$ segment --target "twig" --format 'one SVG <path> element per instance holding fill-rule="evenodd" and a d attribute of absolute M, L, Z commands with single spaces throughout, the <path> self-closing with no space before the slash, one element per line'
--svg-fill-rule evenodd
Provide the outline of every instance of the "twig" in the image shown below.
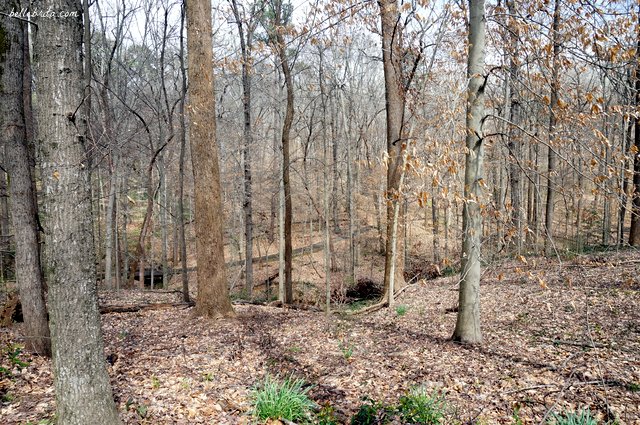
<path fill-rule="evenodd" d="M 555 345 L 567 345 L 580 347 L 585 348 L 608 348 L 611 346 L 603 344 L 594 342 L 592 339 L 591 342 L 585 342 L 565 340 L 551 339 L 542 339 L 542 341 L 546 341 Z"/>

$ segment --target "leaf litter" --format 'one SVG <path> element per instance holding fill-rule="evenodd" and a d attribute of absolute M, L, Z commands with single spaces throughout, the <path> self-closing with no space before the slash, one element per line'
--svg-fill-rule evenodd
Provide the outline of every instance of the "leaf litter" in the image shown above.
<path fill-rule="evenodd" d="M 267 375 L 302 378 L 312 386 L 309 395 L 318 405 L 330 404 L 343 422 L 356 412 L 364 397 L 392 404 L 412 387 L 421 385 L 444 394 L 451 417 L 464 423 L 512 424 L 515 411 L 524 424 L 540 423 L 548 412 L 587 407 L 601 419 L 617 418 L 620 424 L 640 424 L 640 259 L 635 252 L 586 256 L 563 262 L 540 259 L 515 259 L 485 269 L 482 282 L 482 315 L 484 342 L 481 346 L 462 346 L 449 340 L 456 321 L 457 275 L 413 284 L 396 301 L 406 307 L 406 314 L 400 315 L 392 308 L 361 316 L 304 311 L 254 305 L 237 305 L 235 319 L 212 321 L 195 317 L 191 308 L 177 307 L 102 315 L 107 363 L 117 407 L 126 424 L 255 424 L 250 412 L 250 393 Z M 0 383 L 2 424 L 24 424 L 52 417 L 56 407 L 49 361 L 23 353 L 20 358 L 29 362 L 25 368 L 13 367 L 10 374 L 3 374 Z M 180 294 L 138 291 L 100 294 L 100 305 L 117 304 L 176 303 Z M 20 325 L 0 332 L 2 347 L 19 342 Z M 8 362 L 3 350 L 2 367 Z"/>

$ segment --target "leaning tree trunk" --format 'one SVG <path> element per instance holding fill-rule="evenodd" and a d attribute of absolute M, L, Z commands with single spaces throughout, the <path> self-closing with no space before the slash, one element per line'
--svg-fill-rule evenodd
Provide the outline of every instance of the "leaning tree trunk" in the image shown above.
<path fill-rule="evenodd" d="M 83 99 L 82 39 L 83 35 L 82 12 L 76 18 L 54 19 L 38 18 L 34 41 L 34 67 L 38 85 L 38 95 L 34 101 L 38 126 L 37 141 L 44 197 L 45 227 L 45 239 L 53 361 L 53 370 L 57 404 L 57 422 L 61 424 L 83 424 L 94 423 L 98 417 L 101 424 L 120 424 L 113 399 L 106 367 L 97 301 L 96 272 L 87 155 L 84 144 L 85 139 L 76 126 L 77 114 Z M 82 11 L 79 0 L 44 0 L 32 2 L 33 9 L 46 10 Z"/>
<path fill-rule="evenodd" d="M 481 266 L 480 262 L 482 225 L 482 213 L 480 204 L 481 188 L 483 177 L 483 165 L 484 149 L 482 137 L 482 124 L 485 115 L 484 98 L 485 79 L 483 73 L 485 54 L 485 29 L 484 0 L 469 0 L 469 46 L 467 78 L 468 76 L 466 127 L 465 183 L 464 188 L 462 256 L 461 260 L 462 270 L 459 291 L 459 308 L 453 339 L 463 343 L 481 343 L 482 339 L 480 321 L 480 288 Z"/>
<path fill-rule="evenodd" d="M 215 136 L 215 100 L 213 94 L 213 49 L 212 45 L 211 4 L 210 0 L 187 1 L 186 10 L 189 84 L 189 98 L 188 109 L 190 117 L 189 136 L 191 147 L 194 178 L 196 246 L 197 264 L 198 268 L 197 277 L 198 294 L 196 306 L 196 314 L 214 318 L 233 316 L 234 312 L 228 294 L 224 254 L 223 221 L 217 142 Z"/>
<path fill-rule="evenodd" d="M 23 47 L 27 41 L 25 37 L 24 24 L 16 19 L 4 19 L 0 24 L 0 34 L 4 35 L 6 43 L 0 47 L 0 88 L 0 107 L 1 137 L 6 149 L 6 166 L 10 181 L 9 185 L 11 214 L 13 225 L 15 244 L 15 265 L 16 279 L 24 318 L 26 347 L 31 351 L 47 356 L 51 355 L 51 348 L 44 295 L 44 284 L 41 271 L 35 198 L 32 185 L 31 168 L 27 144 L 24 111 L 22 75 L 24 67 Z M 7 228 L 1 229 L 8 233 Z"/>

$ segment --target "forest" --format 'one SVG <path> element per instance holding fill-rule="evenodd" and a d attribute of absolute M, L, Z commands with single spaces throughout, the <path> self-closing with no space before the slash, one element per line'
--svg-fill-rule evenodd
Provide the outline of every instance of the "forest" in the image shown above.
<path fill-rule="evenodd" d="M 331 425 L 420 424 L 640 425 L 640 2 L 629 0 L 8 0 L 0 3 L 0 423 L 20 425 L 211 424 Z"/>

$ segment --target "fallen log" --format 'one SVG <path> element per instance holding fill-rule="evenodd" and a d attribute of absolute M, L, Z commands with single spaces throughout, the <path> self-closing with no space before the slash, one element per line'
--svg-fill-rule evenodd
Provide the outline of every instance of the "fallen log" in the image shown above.
<path fill-rule="evenodd" d="M 152 303 L 133 305 L 111 305 L 101 306 L 99 310 L 101 314 L 118 313 L 126 313 L 143 311 L 152 310 L 156 310 L 170 308 L 174 308 L 178 307 L 187 308 L 195 306 L 195 302 L 190 302 L 188 303 L 182 302 L 178 303 Z"/>

